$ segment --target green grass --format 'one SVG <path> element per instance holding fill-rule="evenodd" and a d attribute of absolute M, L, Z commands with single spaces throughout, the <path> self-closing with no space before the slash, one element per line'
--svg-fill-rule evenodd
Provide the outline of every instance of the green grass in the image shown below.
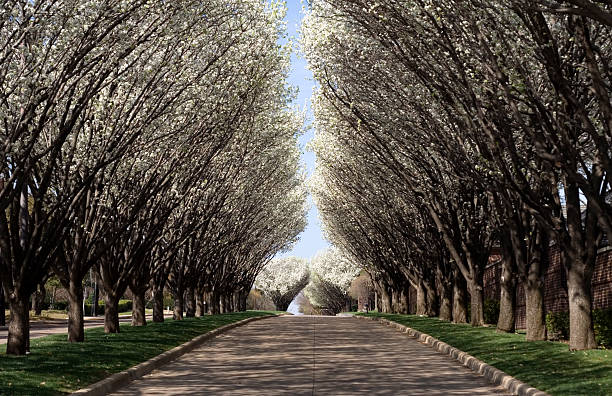
<path fill-rule="evenodd" d="M 403 315 L 371 313 L 362 315 L 382 317 L 407 326 L 432 336 L 474 356 L 483 361 L 535 387 L 552 395 L 612 395 L 612 350 L 569 351 L 568 346 L 564 343 L 547 341 L 529 342 L 525 341 L 524 335 L 497 333 L 493 327 L 474 327 L 463 324 L 454 324 L 433 318 L 421 317 L 414 315 Z"/>
<path fill-rule="evenodd" d="M 65 334 L 48 336 L 31 340 L 31 355 L 18 357 L 0 354 L 0 395 L 56 395 L 71 392 L 147 360 L 163 352 L 190 340 L 199 335 L 219 327 L 251 317 L 268 315 L 272 312 L 258 311 L 245 312 L 207 316 L 199 318 L 188 318 L 181 321 L 167 320 L 163 323 L 150 323 L 143 327 L 132 327 L 128 324 L 121 325 L 119 334 L 105 334 L 102 327 L 85 330 L 86 343 L 67 343 Z"/>

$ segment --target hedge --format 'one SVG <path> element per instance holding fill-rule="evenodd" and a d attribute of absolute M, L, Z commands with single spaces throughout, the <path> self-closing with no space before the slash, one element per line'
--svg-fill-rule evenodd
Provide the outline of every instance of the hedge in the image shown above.
<path fill-rule="evenodd" d="M 596 341 L 598 345 L 607 349 L 612 348 L 612 309 L 595 309 L 592 314 Z M 550 340 L 569 339 L 569 312 L 559 312 L 557 313 L 548 313 L 546 317 L 546 324 Z"/>
<path fill-rule="evenodd" d="M 130 300 L 120 300 L 118 306 L 118 312 L 127 312 L 132 310 L 132 301 Z M 86 315 L 91 313 L 92 308 L 92 304 L 88 303 L 85 303 L 85 313 Z M 98 304 L 98 309 L 100 313 L 104 311 L 105 305 L 104 301 L 100 300 Z"/>

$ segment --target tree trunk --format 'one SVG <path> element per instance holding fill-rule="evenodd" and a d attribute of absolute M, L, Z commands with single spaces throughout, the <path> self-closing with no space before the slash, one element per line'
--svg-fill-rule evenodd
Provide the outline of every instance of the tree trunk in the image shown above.
<path fill-rule="evenodd" d="M 0 326 L 6 326 L 6 319 L 5 308 L 6 310 L 5 297 L 4 291 L 1 281 L 0 284 Z"/>
<path fill-rule="evenodd" d="M 195 317 L 196 313 L 196 307 L 195 292 L 193 287 L 187 287 L 185 295 L 185 316 L 188 317 Z"/>
<path fill-rule="evenodd" d="M 91 316 L 96 317 L 98 314 L 99 310 L 99 306 L 98 302 L 99 298 L 99 290 L 97 278 L 94 284 L 94 286 L 92 300 L 92 309 Z"/>
<path fill-rule="evenodd" d="M 567 280 L 569 303 L 570 325 L 570 344 L 569 346 L 571 350 L 581 350 L 596 348 L 592 318 L 591 283 L 592 271 L 588 271 L 585 264 L 575 262 L 569 267 Z"/>
<path fill-rule="evenodd" d="M 33 295 L 32 302 L 32 310 L 34 311 L 35 315 L 39 316 L 42 314 L 43 306 L 46 295 L 46 290 L 43 283 L 43 285 L 39 285 L 38 289 L 36 291 Z"/>
<path fill-rule="evenodd" d="M 83 292 L 82 283 L 71 278 L 70 281 L 68 293 L 69 304 L 68 321 L 68 342 L 84 342 L 84 331 Z"/>
<path fill-rule="evenodd" d="M 446 321 L 452 321 L 452 290 L 450 287 L 446 287 L 441 290 L 442 292 L 440 299 L 440 308 L 439 319 Z"/>
<path fill-rule="evenodd" d="M 183 291 L 178 291 L 174 296 L 174 302 L 173 319 L 176 320 L 182 320 L 183 318 L 183 313 L 184 295 Z"/>
<path fill-rule="evenodd" d="M 425 289 L 425 285 L 421 279 L 416 285 L 417 296 L 416 307 L 416 315 L 426 315 L 427 311 L 427 293 Z"/>
<path fill-rule="evenodd" d="M 247 304 L 248 292 L 244 291 L 241 294 L 241 304 L 240 311 L 242 312 L 246 312 L 247 310 Z"/>
<path fill-rule="evenodd" d="M 430 280 L 424 282 L 425 291 L 426 293 L 426 309 L 425 314 L 430 317 L 437 316 L 438 312 L 437 301 L 437 295 L 435 290 L 434 283 Z"/>
<path fill-rule="evenodd" d="M 470 305 L 471 311 L 470 322 L 472 326 L 484 326 L 484 297 L 483 288 L 481 284 L 476 281 L 472 281 L 470 284 Z"/>
<path fill-rule="evenodd" d="M 502 269 L 500 283 L 501 292 L 500 295 L 500 308 L 499 317 L 497 323 L 497 331 L 502 332 L 515 332 L 515 308 L 516 284 L 514 275 L 512 253 L 511 248 L 504 252 L 504 256 L 502 260 Z"/>
<path fill-rule="evenodd" d="M 203 299 L 204 313 L 207 314 L 212 314 L 212 293 L 208 291 L 204 291 L 203 294 Z"/>
<path fill-rule="evenodd" d="M 136 293 L 133 292 L 132 311 L 132 319 L 131 326 L 146 326 L 145 297 L 145 290 L 140 290 Z"/>
<path fill-rule="evenodd" d="M 160 289 L 154 286 L 153 291 L 153 316 L 152 320 L 156 323 L 160 323 L 164 322 L 164 300 L 163 289 Z"/>
<path fill-rule="evenodd" d="M 454 279 L 453 290 L 453 308 L 452 319 L 454 323 L 467 323 L 467 285 L 465 279 L 461 273 L 456 269 L 453 272 Z"/>
<path fill-rule="evenodd" d="M 220 295 L 219 298 L 219 312 L 222 314 L 226 313 L 226 304 L 225 297 L 224 295 Z M 278 307 L 282 306 L 283 304 L 281 303 L 277 303 L 279 304 L 274 304 Z"/>
<path fill-rule="evenodd" d="M 539 279 L 530 279 L 531 275 L 525 284 L 526 310 L 526 340 L 531 341 L 546 340 L 545 312 L 544 307 L 544 291 Z"/>
<path fill-rule="evenodd" d="M 226 309 L 228 313 L 234 312 L 233 299 L 233 293 L 230 293 L 225 296 L 226 301 Z M 286 311 L 290 303 L 289 303 L 285 309 L 285 311 Z"/>
<path fill-rule="evenodd" d="M 29 350 L 29 298 L 25 298 L 22 296 L 15 296 L 18 298 L 9 299 L 10 319 L 8 326 L 8 337 L 7 341 L 6 354 L 11 355 L 25 355 Z"/>
<path fill-rule="evenodd" d="M 393 290 L 391 294 L 392 308 L 392 313 L 396 314 L 401 313 L 400 300 L 400 294 L 397 290 Z"/>
<path fill-rule="evenodd" d="M 212 314 L 220 314 L 221 310 L 220 303 L 220 298 L 218 292 L 214 291 L 211 294 L 211 307 L 210 309 Z"/>
<path fill-rule="evenodd" d="M 385 313 L 391 313 L 391 306 L 392 308 L 391 300 L 391 296 L 390 291 L 386 289 L 387 288 L 383 286 L 381 289 L 381 298 L 382 312 Z"/>
<path fill-rule="evenodd" d="M 114 296 L 107 292 L 104 299 L 105 301 L 105 316 L 104 329 L 105 333 L 120 333 L 119 320 L 118 307 L 119 297 Z"/>
<path fill-rule="evenodd" d="M 204 316 L 205 315 L 204 306 L 204 299 L 203 292 L 197 290 L 196 295 L 196 305 L 195 316 L 200 317 Z"/>

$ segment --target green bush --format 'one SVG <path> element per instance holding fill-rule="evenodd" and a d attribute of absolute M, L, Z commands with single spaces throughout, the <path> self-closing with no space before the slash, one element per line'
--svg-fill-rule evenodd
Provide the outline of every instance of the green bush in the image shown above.
<path fill-rule="evenodd" d="M 612 309 L 595 309 L 593 312 L 593 320 L 595 336 L 597 344 L 606 348 L 612 348 Z M 557 313 L 548 313 L 546 317 L 546 324 L 550 340 L 568 339 L 570 331 L 569 318 L 569 312 L 559 312 Z"/>
<path fill-rule="evenodd" d="M 569 339 L 569 312 L 549 312 L 546 316 L 546 324 L 548 335 L 549 340 Z"/>
<path fill-rule="evenodd" d="M 132 301 L 130 300 L 125 300 L 121 299 L 123 300 L 119 300 L 118 307 L 118 312 L 127 312 L 132 310 Z M 98 312 L 100 313 L 104 312 L 105 306 L 104 300 L 100 300 L 98 304 Z M 89 315 L 91 312 L 92 308 L 92 304 L 90 303 L 86 303 L 85 306 L 85 315 Z"/>
<path fill-rule="evenodd" d="M 499 316 L 500 310 L 500 306 L 499 301 L 494 300 L 490 299 L 486 299 L 484 303 L 484 319 L 485 323 L 490 324 L 497 324 Z"/>
<path fill-rule="evenodd" d="M 597 344 L 607 349 L 612 349 L 612 309 L 595 309 L 593 312 L 593 317 L 595 336 Z"/>
<path fill-rule="evenodd" d="M 54 303 L 50 304 L 49 305 L 49 309 L 56 310 L 67 310 L 68 308 L 68 302 L 66 301 L 55 301 Z"/>

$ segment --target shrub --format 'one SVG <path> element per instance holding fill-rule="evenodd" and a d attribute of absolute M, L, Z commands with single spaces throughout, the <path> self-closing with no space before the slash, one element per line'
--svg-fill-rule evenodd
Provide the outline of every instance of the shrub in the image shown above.
<path fill-rule="evenodd" d="M 130 300 L 125 300 L 121 299 L 123 300 L 119 300 L 118 307 L 118 311 L 119 313 L 131 311 L 132 309 L 132 301 Z M 98 301 L 98 313 L 100 313 L 104 312 L 105 304 L 103 300 Z M 84 310 L 85 315 L 89 315 L 91 312 L 92 308 L 92 304 L 90 303 L 86 303 L 85 306 L 85 312 Z"/>
<path fill-rule="evenodd" d="M 53 304 L 49 304 L 49 309 L 56 310 L 67 310 L 68 306 L 68 302 L 66 301 L 55 301 Z"/>
<path fill-rule="evenodd" d="M 549 312 L 546 316 L 546 324 L 548 335 L 549 340 L 569 339 L 569 312 Z"/>
<path fill-rule="evenodd" d="M 497 324 L 499 316 L 500 310 L 500 306 L 499 301 L 494 300 L 490 299 L 486 299 L 484 303 L 484 319 L 485 323 L 490 324 Z"/>
<path fill-rule="evenodd" d="M 595 309 L 593 312 L 593 317 L 595 336 L 596 341 L 598 345 L 602 346 L 607 349 L 612 348 L 612 309 Z"/>
<path fill-rule="evenodd" d="M 596 343 L 605 348 L 612 348 L 612 309 L 595 309 L 593 312 L 593 320 Z M 546 317 L 546 324 L 550 340 L 569 339 L 569 312 L 559 312 L 557 313 L 548 313 Z"/>

